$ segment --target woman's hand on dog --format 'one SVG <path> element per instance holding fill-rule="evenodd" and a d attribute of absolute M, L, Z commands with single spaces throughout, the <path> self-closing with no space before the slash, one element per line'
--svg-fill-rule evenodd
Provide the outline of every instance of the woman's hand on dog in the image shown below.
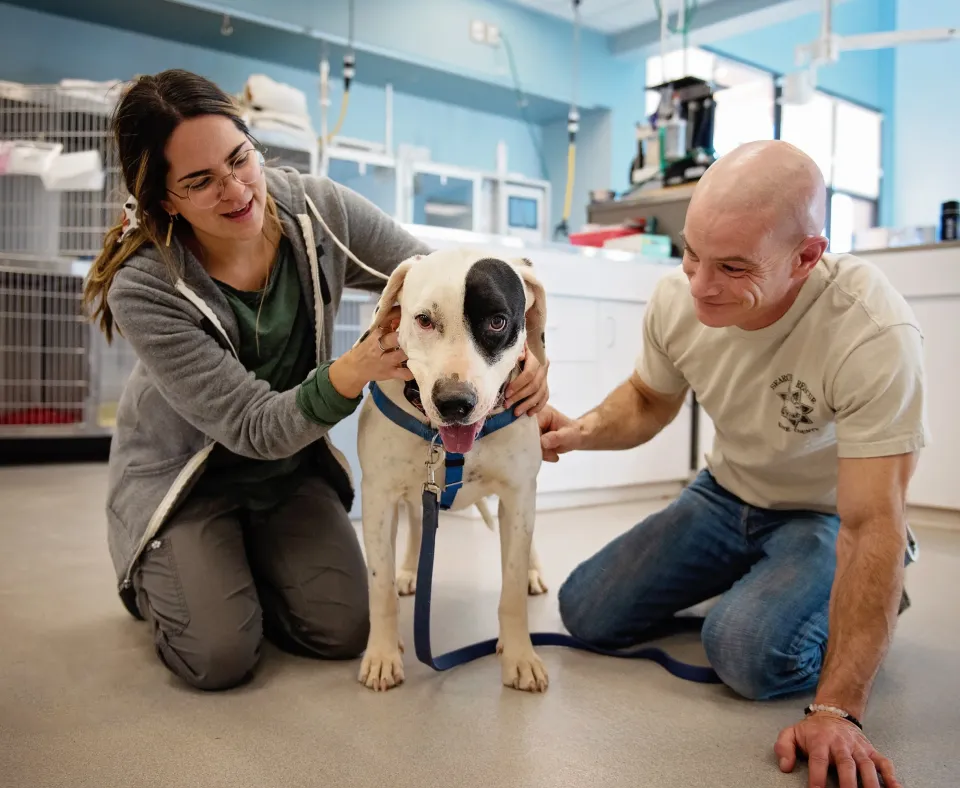
<path fill-rule="evenodd" d="M 331 364 L 329 371 L 330 382 L 342 396 L 352 399 L 361 395 L 364 387 L 370 382 L 393 379 L 412 380 L 414 375 L 406 368 L 407 356 L 400 348 L 397 330 L 400 320 L 400 307 L 395 307 L 385 317 L 378 328 L 371 331 L 354 347 Z"/>
<path fill-rule="evenodd" d="M 549 364 L 541 365 L 538 359 L 529 351 L 525 351 L 523 371 L 508 385 L 505 393 L 504 408 L 510 408 L 519 403 L 514 411 L 517 416 L 528 415 L 533 416 L 541 412 L 546 405 L 549 395 L 549 390 L 547 380 L 547 371 Z"/>

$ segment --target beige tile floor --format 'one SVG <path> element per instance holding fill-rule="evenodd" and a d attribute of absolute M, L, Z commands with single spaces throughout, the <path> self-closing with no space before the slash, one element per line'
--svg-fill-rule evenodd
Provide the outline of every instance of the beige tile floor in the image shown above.
<path fill-rule="evenodd" d="M 806 769 L 782 776 L 775 766 L 772 745 L 780 728 L 796 720 L 807 698 L 761 704 L 739 700 L 724 688 L 678 681 L 653 663 L 615 660 L 554 648 L 541 650 L 553 682 L 546 696 L 531 696 L 501 687 L 494 657 L 438 675 L 416 662 L 410 648 L 406 659 L 407 683 L 397 690 L 376 696 L 356 683 L 357 662 L 324 664 L 268 650 L 254 682 L 236 691 L 209 695 L 183 688 L 154 658 L 145 624 L 130 619 L 115 596 L 101 513 L 106 473 L 101 465 L 0 468 L 0 784 L 14 788 L 145 786 L 171 788 L 375 787 L 613 786 L 685 788 L 692 786 L 806 786 Z M 892 650 L 877 681 L 866 724 L 876 746 L 893 759 L 906 787 L 955 788 L 960 784 L 960 534 L 920 530 L 921 562 L 908 573 L 913 608 L 902 618 Z M 435 649 L 442 650 L 495 635 L 499 577 L 497 540 L 479 523 L 451 519 L 440 533 L 434 599 Z M 530 603 L 532 625 L 541 630 L 558 627 L 555 590 L 572 566 L 649 510 L 650 506 L 621 506 L 541 515 L 537 537 L 551 593 Z M 668 644 L 679 657 L 703 659 L 697 640 L 688 636 Z M 402 633 L 410 645 L 412 600 L 403 601 Z"/>

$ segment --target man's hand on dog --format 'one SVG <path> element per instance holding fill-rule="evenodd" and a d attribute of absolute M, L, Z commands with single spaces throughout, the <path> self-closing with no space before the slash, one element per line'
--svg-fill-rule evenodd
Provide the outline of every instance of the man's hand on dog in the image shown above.
<path fill-rule="evenodd" d="M 378 329 L 370 332 L 362 341 L 334 362 L 329 369 L 330 382 L 339 393 L 345 397 L 352 399 L 361 395 L 365 386 L 372 381 L 381 381 L 390 379 L 413 380 L 413 375 L 406 367 L 407 356 L 399 347 L 397 330 L 400 319 L 400 308 L 396 307 L 385 316 Z"/>
<path fill-rule="evenodd" d="M 901 784 L 895 777 L 893 765 L 888 759 L 875 750 L 864 734 L 853 724 L 838 717 L 825 714 L 812 714 L 797 724 L 782 730 L 774 748 L 782 772 L 791 772 L 796 764 L 798 750 L 807 755 L 809 774 L 809 788 L 826 788 L 828 770 L 831 763 L 836 767 L 840 788 L 858 788 L 858 773 L 863 788 L 880 788 L 878 776 L 882 777 L 887 788 L 900 788 Z"/>
<path fill-rule="evenodd" d="M 527 414 L 532 416 L 541 412 L 546 405 L 549 395 L 547 380 L 547 371 L 548 365 L 541 365 L 538 359 L 531 353 L 525 352 L 523 370 L 508 386 L 505 393 L 504 408 L 510 408 L 519 402 L 514 412 L 518 417 Z"/>
<path fill-rule="evenodd" d="M 541 443 L 543 459 L 549 462 L 558 462 L 560 454 L 579 449 L 583 436 L 578 422 L 564 415 L 548 404 L 537 416 L 541 434 Z"/>

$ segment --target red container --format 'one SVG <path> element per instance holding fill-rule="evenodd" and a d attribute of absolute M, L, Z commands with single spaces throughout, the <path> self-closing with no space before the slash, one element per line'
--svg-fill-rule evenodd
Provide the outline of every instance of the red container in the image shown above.
<path fill-rule="evenodd" d="M 580 246 L 603 247 L 605 240 L 633 235 L 639 232 L 638 228 L 620 227 L 612 227 L 570 234 L 569 239 L 571 244 Z"/>

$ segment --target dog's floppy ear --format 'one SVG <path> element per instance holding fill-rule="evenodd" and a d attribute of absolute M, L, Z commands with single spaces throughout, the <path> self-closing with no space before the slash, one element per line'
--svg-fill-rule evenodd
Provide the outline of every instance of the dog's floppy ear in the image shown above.
<path fill-rule="evenodd" d="M 398 302 L 405 278 L 410 268 L 417 260 L 421 259 L 423 255 L 416 255 L 400 263 L 391 274 L 381 294 L 367 330 L 362 335 L 355 344 L 364 341 L 368 335 L 379 327 L 384 315 Z"/>
<path fill-rule="evenodd" d="M 546 314 L 546 300 L 544 288 L 534 272 L 532 262 L 526 258 L 521 258 L 514 261 L 514 265 L 523 282 L 526 299 L 525 307 L 527 343 L 529 349 L 542 365 L 546 365 L 547 361 L 545 346 Z"/>

